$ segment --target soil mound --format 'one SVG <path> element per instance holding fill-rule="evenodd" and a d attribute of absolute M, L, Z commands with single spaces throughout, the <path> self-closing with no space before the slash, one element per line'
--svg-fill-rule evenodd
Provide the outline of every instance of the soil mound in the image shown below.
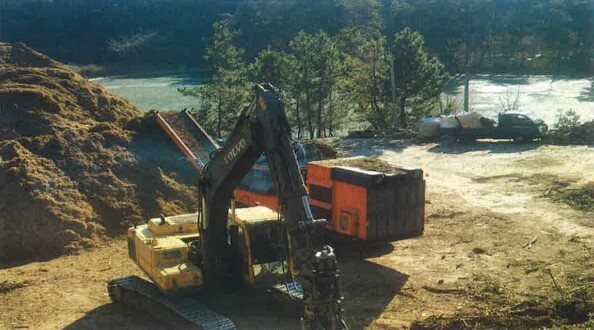
<path fill-rule="evenodd" d="M 343 158 L 324 160 L 319 161 L 315 162 L 315 163 L 333 167 L 337 166 L 352 167 L 370 171 L 382 172 L 388 174 L 400 174 L 404 173 L 403 169 L 391 164 L 386 161 L 376 158 L 368 157 L 353 157 L 351 158 Z"/>
<path fill-rule="evenodd" d="M 88 81 L 65 66 L 21 44 L 0 43 L 0 114 L 0 216 L 0 262 L 12 262 L 34 257 L 49 257 L 92 245 L 93 239 L 105 234 L 121 234 L 128 225 L 162 213 L 190 212 L 195 209 L 195 192 L 192 187 L 193 171 L 167 140 L 167 136 L 158 130 L 150 120 L 140 118 L 140 112 L 125 99 L 111 95 L 102 87 Z"/>
<path fill-rule="evenodd" d="M 323 141 L 317 140 L 305 140 L 301 142 L 305 150 L 307 160 L 315 160 L 328 159 L 337 158 L 338 154 L 337 150 L 329 144 Z"/>

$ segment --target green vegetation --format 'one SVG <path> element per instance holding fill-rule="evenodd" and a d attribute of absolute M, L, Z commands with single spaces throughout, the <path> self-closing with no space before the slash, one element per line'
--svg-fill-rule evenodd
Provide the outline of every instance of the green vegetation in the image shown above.
<path fill-rule="evenodd" d="M 242 57 L 244 51 L 233 44 L 235 37 L 240 33 L 232 28 L 232 21 L 225 19 L 214 23 L 213 28 L 214 32 L 209 44 L 206 57 L 210 64 L 212 76 L 208 82 L 196 88 L 183 88 L 179 91 L 185 95 L 197 96 L 201 101 L 201 106 L 196 114 L 201 123 L 210 130 L 215 132 L 217 137 L 223 137 L 223 130 L 228 130 L 234 122 L 233 116 L 244 101 L 246 96 L 247 75 L 246 66 Z"/>
<path fill-rule="evenodd" d="M 569 133 L 577 127 L 580 123 L 580 118 L 578 114 L 573 110 L 571 109 L 564 112 L 559 111 L 557 118 L 557 122 L 555 123 L 554 128 L 556 130 L 561 134 L 565 134 Z"/>
<path fill-rule="evenodd" d="M 389 49 L 382 34 L 374 24 L 344 28 L 333 38 L 323 31 L 312 34 L 301 31 L 289 42 L 290 48 L 287 52 L 274 50 L 269 47 L 260 52 L 251 64 L 247 65 L 241 59 L 242 50 L 234 45 L 234 39 L 240 34 L 232 29 L 232 21 L 225 19 L 214 23 L 206 58 L 210 61 L 212 78 L 197 88 L 186 88 L 179 90 L 184 94 L 199 97 L 202 104 L 197 115 L 206 128 L 220 137 L 231 128 L 233 115 L 245 101 L 248 72 L 252 81 L 264 81 L 273 83 L 283 92 L 291 120 L 296 128 L 298 137 L 305 135 L 311 139 L 330 136 L 345 123 L 346 118 L 361 118 L 367 120 L 376 129 L 395 127 L 398 118 L 401 128 L 407 128 L 408 117 L 418 119 L 439 104 L 438 96 L 448 79 L 443 66 L 437 58 L 426 53 L 422 35 L 407 28 L 394 36 L 393 50 Z M 396 105 L 399 109 L 399 115 L 395 113 Z"/>
<path fill-rule="evenodd" d="M 581 211 L 590 212 L 594 211 L 594 183 L 590 183 L 577 188 L 567 188 L 560 190 L 552 191 L 550 198 L 555 201 L 564 203 L 576 209 Z"/>
<path fill-rule="evenodd" d="M 592 121 L 581 124 L 579 115 L 573 110 L 571 109 L 564 112 L 559 111 L 557 117 L 557 121 L 554 125 L 554 129 L 549 132 L 548 133 L 545 139 L 548 143 L 564 145 L 575 144 L 592 145 L 594 142 L 594 121 Z"/>
<path fill-rule="evenodd" d="M 94 0 L 90 1 L 72 0 L 51 1 L 41 0 L 5 0 L 0 3 L 1 8 L 2 41 L 11 42 L 21 41 L 61 61 L 83 64 L 111 64 L 115 61 L 131 64 L 161 64 L 203 65 L 207 63 L 203 59 L 213 23 L 223 17 L 234 20 L 236 29 L 242 32 L 237 44 L 246 50 L 245 57 L 248 61 L 268 46 L 281 51 L 289 50 L 289 41 L 302 30 L 311 35 L 321 30 L 334 37 L 341 29 L 351 26 L 371 26 L 389 38 L 406 27 L 423 35 L 429 52 L 437 55 L 451 73 L 505 72 L 510 73 L 566 73 L 581 74 L 592 72 L 594 60 L 592 53 L 594 38 L 591 25 L 594 9 L 590 0 L 544 0 L 540 1 L 500 0 L 495 1 L 481 0 L 323 0 L 306 2 L 290 0 L 267 1 L 158 0 Z M 135 50 L 124 55 L 120 50 Z"/>
<path fill-rule="evenodd" d="M 439 94 L 448 78 L 444 71 L 443 66 L 437 58 L 426 53 L 424 46 L 424 41 L 422 35 L 407 28 L 395 35 L 394 40 L 393 60 L 395 73 L 395 82 L 397 94 L 398 105 L 400 112 L 401 127 L 407 128 L 406 113 L 407 101 L 413 99 L 418 103 L 434 102 L 438 100 Z M 421 113 L 418 117 L 422 117 L 426 113 Z M 428 108 L 426 106 L 416 108 Z"/>

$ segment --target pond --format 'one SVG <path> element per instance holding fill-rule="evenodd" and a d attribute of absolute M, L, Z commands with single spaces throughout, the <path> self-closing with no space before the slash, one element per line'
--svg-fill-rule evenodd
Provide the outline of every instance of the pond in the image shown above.
<path fill-rule="evenodd" d="M 190 71 L 173 71 L 142 74 L 113 76 L 95 78 L 91 80 L 104 86 L 112 93 L 126 98 L 143 111 L 156 110 L 170 110 L 197 107 L 199 103 L 198 99 L 189 96 L 185 96 L 178 92 L 178 88 L 187 87 L 193 87 L 199 85 L 207 74 L 207 71 L 195 70 Z"/>
<path fill-rule="evenodd" d="M 557 78 L 550 76 L 481 75 L 470 81 L 470 110 L 475 111 L 484 116 L 495 119 L 498 113 L 502 111 L 504 104 L 512 104 L 516 102 L 519 111 L 525 112 L 535 117 L 544 120 L 550 127 L 556 122 L 559 111 L 574 110 L 580 117 L 582 122 L 594 120 L 594 90 L 589 79 L 577 79 Z M 450 95 L 456 98 L 457 103 L 462 104 L 463 86 L 459 86 Z"/>
<path fill-rule="evenodd" d="M 588 79 L 576 79 L 558 78 L 551 76 L 481 75 L 470 81 L 470 109 L 490 118 L 496 118 L 498 113 L 502 111 L 502 104 L 517 102 L 519 111 L 525 112 L 536 118 L 543 119 L 550 127 L 556 122 L 559 110 L 564 111 L 572 109 L 579 115 L 582 121 L 594 120 L 594 92 Z M 176 90 L 181 87 L 190 87 L 199 85 L 208 72 L 195 70 L 179 72 L 161 72 L 142 75 L 128 75 L 97 78 L 93 80 L 107 87 L 110 92 L 124 97 L 128 99 L 143 111 L 154 109 L 161 110 L 179 109 L 197 107 L 199 101 L 195 98 L 182 95 Z M 461 106 L 463 87 L 457 85 L 449 95 L 450 99 L 454 99 L 457 104 Z"/>

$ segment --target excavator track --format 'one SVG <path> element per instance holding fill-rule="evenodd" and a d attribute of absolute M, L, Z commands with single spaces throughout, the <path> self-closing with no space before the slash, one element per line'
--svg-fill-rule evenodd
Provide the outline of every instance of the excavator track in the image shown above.
<path fill-rule="evenodd" d="M 108 293 L 113 302 L 126 302 L 127 298 L 135 294 L 167 307 L 172 311 L 187 320 L 205 330 L 235 330 L 236 328 L 232 321 L 206 307 L 194 296 L 186 294 L 167 295 L 160 292 L 157 287 L 153 284 L 136 276 L 131 276 L 113 280 L 108 283 Z"/>
<path fill-rule="evenodd" d="M 303 299 L 303 289 L 299 283 L 295 282 L 287 282 L 289 283 L 284 283 L 273 285 L 272 289 L 281 294 L 285 295 L 294 300 L 302 301 Z"/>

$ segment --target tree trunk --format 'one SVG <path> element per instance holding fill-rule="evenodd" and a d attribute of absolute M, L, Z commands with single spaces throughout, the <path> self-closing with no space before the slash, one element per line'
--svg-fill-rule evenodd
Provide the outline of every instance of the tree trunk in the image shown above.
<path fill-rule="evenodd" d="M 306 106 L 307 120 L 308 128 L 310 139 L 313 139 L 314 137 L 314 131 L 312 117 L 312 113 L 310 97 L 309 93 L 306 93 Z"/>
<path fill-rule="evenodd" d="M 400 99 L 400 123 L 401 121 L 400 127 L 404 128 L 405 130 L 407 127 L 407 123 L 405 107 L 406 103 L 406 98 L 402 97 Z"/>
<path fill-rule="evenodd" d="M 302 128 L 300 112 L 300 98 L 298 95 L 296 102 L 296 113 L 297 131 L 297 138 L 300 139 L 302 134 Z"/>
<path fill-rule="evenodd" d="M 397 124 L 398 119 L 397 108 L 396 89 L 395 72 L 394 59 L 391 59 L 391 69 L 390 67 L 391 75 L 391 83 L 392 105 L 392 119 L 393 129 L 396 130 L 398 125 Z"/>
<path fill-rule="evenodd" d="M 469 110 L 469 78 L 468 71 L 467 69 L 464 75 L 464 112 L 468 112 Z"/>
<path fill-rule="evenodd" d="M 322 121 L 322 115 L 323 105 L 323 101 L 320 99 L 319 103 L 318 101 L 317 114 L 317 135 L 316 133 L 317 138 L 320 138 L 322 135 L 323 126 Z M 321 87 L 319 91 L 321 95 Z"/>
<path fill-rule="evenodd" d="M 328 122 L 329 136 L 332 137 L 333 137 L 333 130 L 334 118 L 333 103 L 332 92 L 330 92 L 329 105 L 329 124 Z"/>
<path fill-rule="evenodd" d="M 222 118 L 222 96 L 220 91 L 219 90 L 218 96 L 217 119 L 217 137 L 220 138 L 221 138 L 221 134 Z"/>

